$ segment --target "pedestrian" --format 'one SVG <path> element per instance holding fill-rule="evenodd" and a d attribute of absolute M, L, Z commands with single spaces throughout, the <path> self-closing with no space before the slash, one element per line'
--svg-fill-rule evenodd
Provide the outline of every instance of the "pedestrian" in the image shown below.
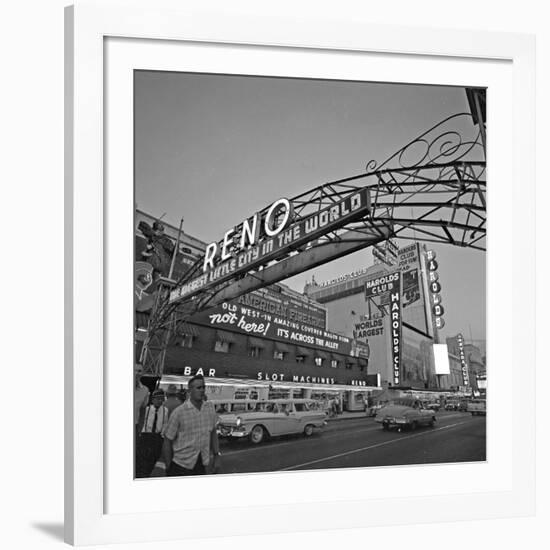
<path fill-rule="evenodd" d="M 182 404 L 184 400 L 181 393 L 175 384 L 170 384 L 166 391 L 166 399 L 164 403 L 164 407 L 166 407 L 168 411 L 168 417 L 172 414 L 173 410 Z"/>
<path fill-rule="evenodd" d="M 146 408 L 143 427 L 137 441 L 136 466 L 136 478 L 150 477 L 156 463 L 161 457 L 163 445 L 163 433 L 166 428 L 169 414 L 168 409 L 163 405 L 165 395 L 163 389 L 158 389 L 153 392 L 152 397 L 152 403 Z"/>
<path fill-rule="evenodd" d="M 205 392 L 205 383 L 203 375 L 198 375 L 191 378 L 188 383 L 188 398 L 181 406 L 174 410 L 169 420 L 165 433 L 163 448 L 163 454 L 167 476 L 201 475 L 208 473 L 214 473 L 219 469 L 220 461 L 219 443 L 216 430 L 217 416 L 213 403 L 204 400 Z"/>
<path fill-rule="evenodd" d="M 144 419 L 144 413 L 149 401 L 149 389 L 141 383 L 141 378 L 143 374 L 143 366 L 137 362 L 134 367 L 134 406 L 135 404 L 134 413 L 135 435 L 136 441 L 142 428 Z"/>

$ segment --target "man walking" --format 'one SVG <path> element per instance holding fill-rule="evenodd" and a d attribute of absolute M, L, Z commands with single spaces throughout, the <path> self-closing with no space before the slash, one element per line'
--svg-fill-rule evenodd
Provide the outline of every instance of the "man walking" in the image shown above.
<path fill-rule="evenodd" d="M 134 366 L 134 419 L 136 440 L 143 426 L 144 414 L 149 401 L 149 390 L 145 385 L 141 383 L 141 378 L 143 374 L 143 368 L 141 364 L 136 363 Z"/>
<path fill-rule="evenodd" d="M 149 477 L 151 474 L 157 461 L 161 456 L 163 445 L 163 433 L 167 424 L 169 414 L 167 408 L 163 405 L 164 399 L 164 391 L 160 389 L 153 391 L 152 398 L 152 403 L 146 408 L 143 428 L 137 441 L 136 472 L 136 478 Z"/>
<path fill-rule="evenodd" d="M 168 409 L 169 416 L 172 414 L 173 410 L 182 404 L 185 400 L 182 395 L 182 392 L 178 390 L 177 386 L 174 384 L 170 384 L 167 389 L 166 394 L 167 398 L 163 405 Z"/>
<path fill-rule="evenodd" d="M 190 379 L 188 383 L 188 399 L 172 412 L 164 436 L 163 453 L 167 476 L 199 475 L 216 472 L 219 467 L 219 445 L 216 428 L 217 416 L 213 404 L 205 399 L 205 382 L 203 376 L 197 375 Z"/>

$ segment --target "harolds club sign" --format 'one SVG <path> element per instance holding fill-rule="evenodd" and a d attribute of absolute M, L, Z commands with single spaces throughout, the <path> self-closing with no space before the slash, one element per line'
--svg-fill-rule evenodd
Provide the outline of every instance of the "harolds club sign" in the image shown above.
<path fill-rule="evenodd" d="M 189 322 L 247 334 L 251 336 L 268 338 L 295 345 L 311 346 L 324 350 L 346 355 L 351 355 L 351 340 L 346 337 L 332 333 L 312 325 L 293 321 L 286 317 L 266 313 L 241 305 L 236 300 L 196 314 L 190 318 Z"/>

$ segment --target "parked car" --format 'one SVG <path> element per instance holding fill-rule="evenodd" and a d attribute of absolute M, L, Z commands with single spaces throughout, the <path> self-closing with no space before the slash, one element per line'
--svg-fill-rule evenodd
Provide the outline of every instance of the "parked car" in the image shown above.
<path fill-rule="evenodd" d="M 316 429 L 321 429 L 327 424 L 326 413 L 320 403 L 314 400 L 302 399 L 275 399 L 273 400 L 258 401 L 253 411 L 244 411 L 237 414 L 230 413 L 220 415 L 218 425 L 218 433 L 221 437 L 234 438 L 248 438 L 254 444 L 258 444 L 270 437 L 301 433 L 308 437 L 312 435 Z"/>
<path fill-rule="evenodd" d="M 431 409 L 426 409 L 420 400 L 410 399 L 399 399 L 384 407 L 377 415 L 376 422 L 382 423 L 382 429 L 387 430 L 395 428 L 399 431 L 406 429 L 413 430 L 421 426 L 428 426 L 433 427 L 436 420 L 435 411 Z"/>
<path fill-rule="evenodd" d="M 424 406 L 426 409 L 430 409 L 436 411 L 436 412 L 440 410 L 440 403 L 436 402 L 426 402 L 425 401 Z"/>
<path fill-rule="evenodd" d="M 253 411 L 260 401 L 251 399 L 227 399 L 223 400 L 217 399 L 211 399 L 210 401 L 214 406 L 216 413 L 219 415 L 230 413 L 238 414 L 245 411 Z"/>
<path fill-rule="evenodd" d="M 447 402 L 445 405 L 444 409 L 446 410 L 450 410 L 454 411 L 458 410 L 458 403 L 454 402 Z"/>
<path fill-rule="evenodd" d="M 472 415 L 472 416 L 477 415 L 481 415 L 486 416 L 486 399 L 475 399 L 468 402 L 467 409 Z"/>

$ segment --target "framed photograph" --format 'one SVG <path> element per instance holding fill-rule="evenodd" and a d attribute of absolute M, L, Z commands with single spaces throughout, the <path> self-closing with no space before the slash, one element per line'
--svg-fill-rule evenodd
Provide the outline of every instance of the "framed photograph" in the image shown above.
<path fill-rule="evenodd" d="M 534 513 L 534 420 L 534 347 L 534 40 L 528 36 L 380 27 L 349 19 L 272 19 L 251 11 L 246 18 L 213 12 L 190 2 L 184 8 L 77 5 L 66 9 L 66 308 L 66 542 L 76 545 L 267 533 L 525 515 Z M 520 375 L 521 415 L 513 405 Z"/>

